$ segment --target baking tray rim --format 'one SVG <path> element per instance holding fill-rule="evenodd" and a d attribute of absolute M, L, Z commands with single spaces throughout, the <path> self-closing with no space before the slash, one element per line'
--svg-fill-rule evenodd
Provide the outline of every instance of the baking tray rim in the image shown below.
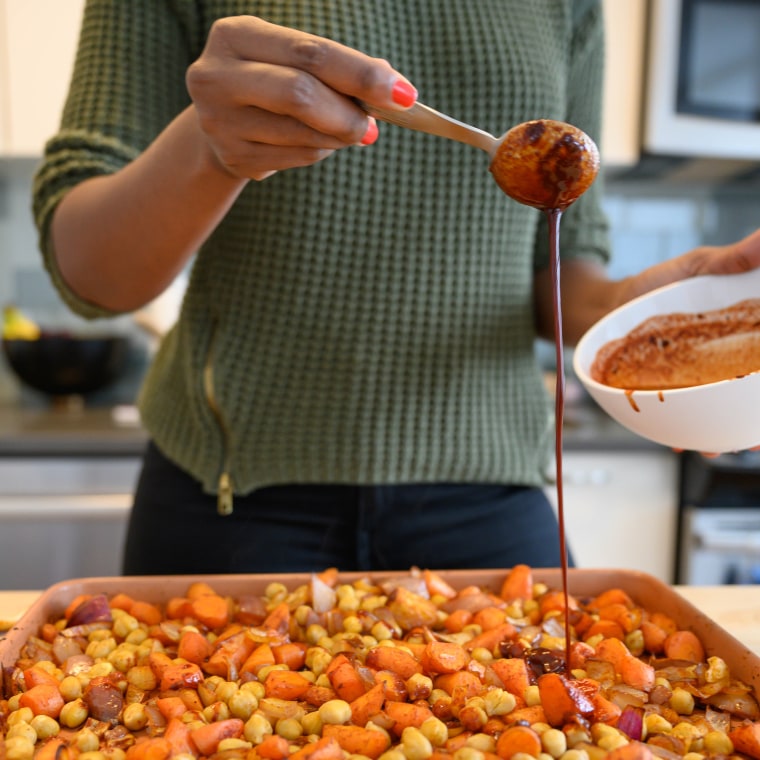
<path fill-rule="evenodd" d="M 292 589 L 309 581 L 313 573 L 305 572 L 275 573 L 248 574 L 191 574 L 185 575 L 105 576 L 69 579 L 53 584 L 42 593 L 0 641 L 0 668 L 13 667 L 25 642 L 38 631 L 42 624 L 60 615 L 71 600 L 80 594 L 104 593 L 110 596 L 122 592 L 150 601 L 162 603 L 172 596 L 181 596 L 192 582 L 206 582 L 222 594 L 233 596 L 248 593 L 260 593 L 270 582 L 279 582 Z M 592 596 L 610 588 L 621 588 L 630 594 L 637 603 L 649 610 L 668 613 L 680 627 L 692 629 L 702 641 L 708 655 L 720 656 L 730 668 L 732 675 L 751 686 L 760 700 L 760 657 L 671 587 L 652 575 L 638 570 L 594 568 L 571 568 L 567 571 L 569 594 L 580 598 Z M 477 585 L 497 592 L 510 568 L 472 570 L 438 569 L 434 571 L 456 588 Z M 412 570 L 391 571 L 339 571 L 339 582 L 352 582 L 365 577 L 374 582 L 408 576 Z M 562 573 L 560 568 L 532 568 L 534 580 L 558 589 L 562 587 Z"/>

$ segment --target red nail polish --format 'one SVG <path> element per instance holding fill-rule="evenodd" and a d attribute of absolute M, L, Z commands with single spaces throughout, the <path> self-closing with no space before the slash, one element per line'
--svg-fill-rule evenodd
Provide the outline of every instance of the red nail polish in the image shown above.
<path fill-rule="evenodd" d="M 404 107 L 408 107 L 414 104 L 417 98 L 417 90 L 410 84 L 402 80 L 397 80 L 392 89 L 391 95 L 393 102 Z"/>
<path fill-rule="evenodd" d="M 360 143 L 362 145 L 370 145 L 377 141 L 379 134 L 379 129 L 374 118 L 370 117 L 367 130 Z"/>

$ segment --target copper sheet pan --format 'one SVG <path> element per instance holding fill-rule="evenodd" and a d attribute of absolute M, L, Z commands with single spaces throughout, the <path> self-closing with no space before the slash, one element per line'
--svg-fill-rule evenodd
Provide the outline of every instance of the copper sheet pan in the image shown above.
<path fill-rule="evenodd" d="M 219 593 L 231 596 L 262 593 L 268 583 L 279 580 L 290 589 L 309 581 L 310 575 L 305 573 L 271 575 L 153 576 L 91 578 L 75 579 L 55 584 L 42 594 L 0 643 L 0 666 L 4 668 L 14 664 L 25 641 L 37 632 L 43 623 L 60 616 L 70 601 L 80 593 L 104 593 L 110 596 L 122 591 L 137 599 L 161 603 L 174 596 L 182 596 L 193 581 L 206 581 Z M 568 572 L 570 593 L 577 597 L 592 596 L 611 588 L 622 588 L 640 605 L 649 610 L 667 613 L 683 628 L 692 630 L 702 641 L 708 654 L 720 656 L 728 665 L 733 675 L 753 687 L 756 696 L 760 697 L 760 658 L 667 585 L 650 575 L 636 571 L 609 569 L 572 569 Z M 466 570 L 439 571 L 440 576 L 456 588 L 475 584 L 498 592 L 507 571 L 502 569 L 472 571 Z M 371 573 L 357 572 L 340 573 L 341 581 L 348 582 L 369 576 L 378 580 L 408 575 L 408 571 Z M 533 577 L 555 588 L 561 588 L 561 571 L 557 568 L 536 568 Z"/>

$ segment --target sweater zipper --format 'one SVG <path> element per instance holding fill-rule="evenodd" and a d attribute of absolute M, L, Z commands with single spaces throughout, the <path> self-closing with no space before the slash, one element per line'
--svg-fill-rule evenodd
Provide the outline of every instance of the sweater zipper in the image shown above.
<path fill-rule="evenodd" d="M 216 333 L 214 332 L 209 348 L 205 365 L 203 371 L 203 386 L 207 402 L 219 427 L 223 441 L 222 471 L 218 479 L 217 494 L 217 511 L 220 516 L 227 516 L 233 513 L 233 498 L 234 494 L 232 478 L 230 472 L 230 435 L 219 405 L 215 397 L 213 363 L 214 346 Z"/>

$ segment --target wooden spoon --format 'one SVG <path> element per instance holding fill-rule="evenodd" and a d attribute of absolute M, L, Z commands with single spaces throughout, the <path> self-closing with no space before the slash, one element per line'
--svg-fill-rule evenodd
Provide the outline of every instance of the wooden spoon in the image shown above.
<path fill-rule="evenodd" d="M 599 169 L 599 153 L 594 141 L 580 129 L 564 122 L 542 119 L 527 122 L 517 125 L 498 138 L 485 131 L 455 119 L 418 102 L 408 109 L 401 111 L 381 109 L 360 101 L 361 107 L 371 116 L 392 124 L 465 143 L 485 151 L 491 158 L 490 170 L 500 188 L 509 196 L 520 203 L 544 210 L 565 209 L 581 196 L 595 180 Z"/>

